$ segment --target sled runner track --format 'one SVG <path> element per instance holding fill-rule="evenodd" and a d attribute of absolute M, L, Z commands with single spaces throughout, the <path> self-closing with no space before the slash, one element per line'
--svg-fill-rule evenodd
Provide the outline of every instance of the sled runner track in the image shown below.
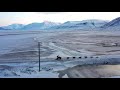
<path fill-rule="evenodd" d="M 97 57 L 89 58 L 85 58 L 79 59 L 79 57 L 77 57 L 73 59 L 73 57 L 69 57 L 72 58 L 68 60 L 67 57 L 65 57 L 60 60 L 55 60 L 55 58 L 51 58 L 41 59 L 41 63 L 44 62 L 59 62 L 64 65 L 65 64 L 72 64 L 76 66 L 77 65 L 90 65 L 88 64 L 93 65 L 105 65 L 103 64 L 113 65 L 120 64 L 120 58 L 118 58 L 112 57 L 114 58 L 110 57 L 106 58 L 107 57 L 103 57 L 95 58 Z M 38 59 L 32 60 L 28 59 L 24 60 L 17 59 L 19 60 L 14 59 L 12 60 L 1 60 L 0 63 L 21 63 L 34 62 L 38 63 Z"/>

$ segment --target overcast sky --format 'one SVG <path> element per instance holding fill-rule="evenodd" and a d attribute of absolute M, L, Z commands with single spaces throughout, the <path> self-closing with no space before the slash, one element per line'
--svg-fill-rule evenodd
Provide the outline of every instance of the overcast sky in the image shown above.
<path fill-rule="evenodd" d="M 28 24 L 34 22 L 52 21 L 53 22 L 60 22 L 62 23 L 68 21 L 79 21 L 89 19 L 94 19 L 107 20 L 111 20 L 115 18 L 120 17 L 120 12 L 0 12 L 0 26 L 10 25 L 11 24 L 15 23 L 24 24 Z"/>

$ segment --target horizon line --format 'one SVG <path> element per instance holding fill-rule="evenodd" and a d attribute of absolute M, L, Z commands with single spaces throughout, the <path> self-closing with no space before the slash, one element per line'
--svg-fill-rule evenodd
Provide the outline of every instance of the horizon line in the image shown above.
<path fill-rule="evenodd" d="M 78 21 L 79 22 L 80 21 L 93 20 L 97 20 L 106 21 L 110 21 L 112 20 L 108 20 L 98 19 L 86 19 L 82 20 L 73 20 L 61 22 L 57 22 L 53 21 L 45 20 L 41 22 L 33 22 L 25 24 L 21 23 L 13 23 L 5 25 L 0 25 L 0 27 L 9 26 L 10 25 L 17 24 L 28 25 L 34 23 L 42 23 L 47 21 L 47 22 L 60 23 L 62 24 L 66 22 L 75 22 L 73 21 L 77 22 Z"/>

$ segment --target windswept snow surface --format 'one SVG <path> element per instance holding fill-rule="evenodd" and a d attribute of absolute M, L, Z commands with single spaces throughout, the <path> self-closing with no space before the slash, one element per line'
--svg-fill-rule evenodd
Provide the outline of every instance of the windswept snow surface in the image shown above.
<path fill-rule="evenodd" d="M 59 71 L 65 70 L 69 68 L 74 67 L 78 65 L 84 66 L 85 65 L 91 65 L 92 68 L 92 65 L 116 65 L 120 64 L 120 58 L 119 56 L 117 57 L 112 58 L 108 56 L 109 57 L 104 56 L 106 57 L 99 57 L 98 59 L 92 58 L 94 59 L 87 58 L 89 59 L 80 59 L 70 60 L 66 61 L 68 60 L 60 61 L 55 60 L 53 61 L 47 61 L 41 60 L 41 70 L 39 73 L 39 67 L 38 62 L 34 62 L 18 63 L 1 63 L 0 66 L 0 77 L 3 78 L 60 78 L 60 74 L 61 74 Z M 63 74 L 62 78 L 68 78 L 67 74 L 64 76 Z"/>
<path fill-rule="evenodd" d="M 63 70 L 67 70 L 69 68 L 74 67 L 78 65 L 83 65 L 81 66 L 88 65 L 104 65 L 108 64 L 109 65 L 113 65 L 120 64 L 119 46 L 120 40 L 119 42 L 120 32 L 116 32 L 90 31 L 54 31 L 40 31 L 42 30 L 36 31 L 33 30 L 29 31 L 16 31 L 18 30 L 11 31 L 7 30 L 9 31 L 1 31 L 0 34 L 0 77 L 3 78 L 54 78 L 67 78 L 70 76 L 66 76 L 69 74 L 60 74 L 63 73 L 59 71 Z M 38 66 L 38 42 L 41 42 L 40 51 L 41 49 L 41 64 L 40 62 L 41 67 L 41 71 L 39 73 Z M 57 55 L 60 55 L 62 58 L 62 60 L 55 60 Z M 74 60 L 73 57 L 77 57 Z M 116 44 L 113 44 L 117 42 L 117 47 Z M 82 57 L 81 59 L 78 57 Z M 105 45 L 105 46 L 102 45 L 106 44 Z M 87 56 L 87 58 L 84 57 Z M 69 59 L 66 58 L 69 57 Z M 92 56 L 93 58 L 90 57 Z"/>

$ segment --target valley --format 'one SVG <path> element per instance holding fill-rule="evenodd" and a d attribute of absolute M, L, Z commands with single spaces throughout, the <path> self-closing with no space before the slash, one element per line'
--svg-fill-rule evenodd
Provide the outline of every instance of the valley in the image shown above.
<path fill-rule="evenodd" d="M 18 78 L 26 77 L 49 78 L 73 78 L 94 77 L 105 77 L 120 76 L 119 71 L 120 55 L 120 39 L 119 41 L 120 35 L 120 31 L 115 31 L 117 32 L 111 31 L 88 31 L 90 30 L 85 31 L 81 30 L 59 31 L 50 30 L 52 31 L 33 30 L 27 31 L 20 31 L 16 30 L 14 31 L 8 30 L 10 31 L 2 31 L 0 34 L 0 43 L 1 41 L 0 48 L 0 73 L 1 71 L 0 77 L 4 77 L 9 78 L 13 77 Z M 38 68 L 38 42 L 41 42 L 41 48 L 40 46 L 41 54 L 41 70 L 39 73 Z M 55 60 L 57 56 L 58 55 L 63 58 L 60 60 Z M 82 66 L 82 71 L 80 70 L 80 72 L 78 68 L 81 68 Z M 97 73 L 93 72 L 93 70 L 97 70 Z M 106 63 L 112 66 L 106 66 Z M 76 76 L 75 73 L 81 73 Z M 112 70 L 114 73 L 115 68 L 116 70 L 114 74 L 113 75 Z M 114 67 L 114 70 L 110 67 Z M 86 65 L 91 65 L 87 67 L 86 66 Z M 94 65 L 98 65 L 99 66 L 94 66 Z M 84 57 L 87 56 L 87 58 Z M 66 58 L 69 57 L 69 59 Z M 103 70 L 105 69 L 106 71 Z M 104 74 L 107 73 L 109 74 Z"/>

